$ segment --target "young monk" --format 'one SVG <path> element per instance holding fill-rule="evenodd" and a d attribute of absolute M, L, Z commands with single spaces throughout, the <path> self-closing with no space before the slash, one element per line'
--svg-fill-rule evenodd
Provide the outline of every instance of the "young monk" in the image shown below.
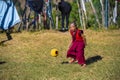
<path fill-rule="evenodd" d="M 77 61 L 79 65 L 80 64 L 83 68 L 84 67 L 86 66 L 84 54 L 84 49 L 86 44 L 86 40 L 84 35 L 83 30 L 79 30 L 77 27 L 76 22 L 75 24 L 74 22 L 70 24 L 70 29 L 69 30 L 72 37 L 72 42 L 67 53 L 67 58 L 71 58 L 71 61 L 70 59 L 69 63 L 73 63 L 73 62 Z"/>

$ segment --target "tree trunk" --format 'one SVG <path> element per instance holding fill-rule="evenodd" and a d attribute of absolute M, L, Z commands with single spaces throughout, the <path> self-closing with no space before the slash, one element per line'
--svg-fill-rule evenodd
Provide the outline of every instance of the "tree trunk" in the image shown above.
<path fill-rule="evenodd" d="M 100 26 L 101 28 L 100 24 L 97 13 L 96 12 L 95 8 L 91 0 L 89 0 L 94 13 L 96 18 L 96 20 L 100 29 Z"/>
<path fill-rule="evenodd" d="M 83 22 L 81 14 L 82 14 L 81 11 L 80 2 L 81 1 L 77 0 L 78 9 L 79 15 L 80 23 L 83 29 Z"/>
<path fill-rule="evenodd" d="M 102 9 L 101 13 L 102 17 L 102 25 L 103 27 L 105 23 L 104 16 L 105 18 L 104 13 L 104 0 L 100 0 L 101 5 Z"/>
<path fill-rule="evenodd" d="M 58 28 L 58 0 L 56 0 L 56 31 Z"/>

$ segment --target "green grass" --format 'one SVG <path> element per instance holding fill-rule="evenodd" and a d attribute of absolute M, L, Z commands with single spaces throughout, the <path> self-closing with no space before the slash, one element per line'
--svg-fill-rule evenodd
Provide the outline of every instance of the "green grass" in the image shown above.
<path fill-rule="evenodd" d="M 55 31 L 47 31 L 31 32 L 27 32 L 17 33 L 12 34 L 13 38 L 13 40 L 9 41 L 4 44 L 0 46 L 0 62 L 6 62 L 2 64 L 0 64 L 0 80 L 119 80 L 120 78 L 120 30 L 110 30 L 106 31 L 102 30 L 103 31 L 98 31 L 86 30 L 85 33 L 87 38 L 87 42 L 88 44 L 85 50 L 85 54 L 86 60 L 91 57 L 97 56 L 98 55 L 102 57 L 102 60 L 98 60 L 96 61 L 92 60 L 88 61 L 91 63 L 85 68 L 82 68 L 80 65 L 76 64 L 60 64 L 64 61 L 68 61 L 68 59 L 66 59 L 66 52 L 68 48 L 70 41 L 71 38 L 68 32 L 63 33 Z M 50 52 L 52 48 L 57 48 L 59 51 L 59 56 L 57 57 L 52 57 L 50 56 Z M 5 39 L 6 38 L 5 34 L 0 34 L 0 39 L 1 41 Z"/>

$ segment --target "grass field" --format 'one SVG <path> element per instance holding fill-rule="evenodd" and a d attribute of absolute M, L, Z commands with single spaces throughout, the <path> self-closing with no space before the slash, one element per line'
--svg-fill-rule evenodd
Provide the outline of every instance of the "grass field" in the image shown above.
<path fill-rule="evenodd" d="M 70 41 L 71 38 L 68 32 L 63 33 L 56 31 L 48 31 L 30 32 L 14 33 L 12 34 L 13 38 L 14 39 L 5 43 L 0 46 L 0 80 L 120 80 L 120 30 L 113 30 L 103 31 L 105 30 L 98 31 L 86 30 L 85 33 L 87 38 L 87 42 L 88 44 L 86 47 L 85 51 L 85 55 L 87 63 L 87 67 L 83 68 L 80 65 L 76 64 L 60 64 L 63 62 L 69 61 L 66 58 L 66 52 L 68 48 Z M 59 56 L 57 57 L 52 57 L 50 56 L 50 52 L 52 48 L 55 48 L 59 50 Z M 3 32 L 1 35 L 0 33 L 0 41 L 1 41 L 7 38 Z"/>

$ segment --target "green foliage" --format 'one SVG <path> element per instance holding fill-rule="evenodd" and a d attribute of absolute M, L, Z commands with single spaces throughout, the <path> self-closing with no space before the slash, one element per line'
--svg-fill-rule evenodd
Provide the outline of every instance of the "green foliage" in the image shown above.
<path fill-rule="evenodd" d="M 120 1 L 118 4 L 118 13 L 117 20 L 118 28 L 120 28 Z"/>
<path fill-rule="evenodd" d="M 92 28 L 93 29 L 97 28 L 97 23 L 95 17 L 95 16 L 91 7 L 90 3 L 88 3 L 90 2 L 86 3 L 86 7 L 87 15 L 87 25 L 90 25 L 88 26 L 86 27 L 88 28 Z"/>
<path fill-rule="evenodd" d="M 110 6 L 110 7 L 114 7 L 115 5 L 115 0 L 109 0 Z"/>
<path fill-rule="evenodd" d="M 100 22 L 102 22 L 101 10 L 102 10 L 101 6 L 100 1 L 96 0 L 93 0 L 93 3 L 97 14 Z"/>
<path fill-rule="evenodd" d="M 111 30 L 119 29 L 119 26 L 116 24 L 112 24 L 114 25 L 110 25 L 109 28 Z"/>
<path fill-rule="evenodd" d="M 80 21 L 79 16 L 78 7 L 76 2 L 72 2 L 74 3 L 71 3 L 72 7 L 72 10 L 70 16 L 70 22 L 77 21 L 75 22 L 79 25 L 77 26 L 80 26 Z"/>

